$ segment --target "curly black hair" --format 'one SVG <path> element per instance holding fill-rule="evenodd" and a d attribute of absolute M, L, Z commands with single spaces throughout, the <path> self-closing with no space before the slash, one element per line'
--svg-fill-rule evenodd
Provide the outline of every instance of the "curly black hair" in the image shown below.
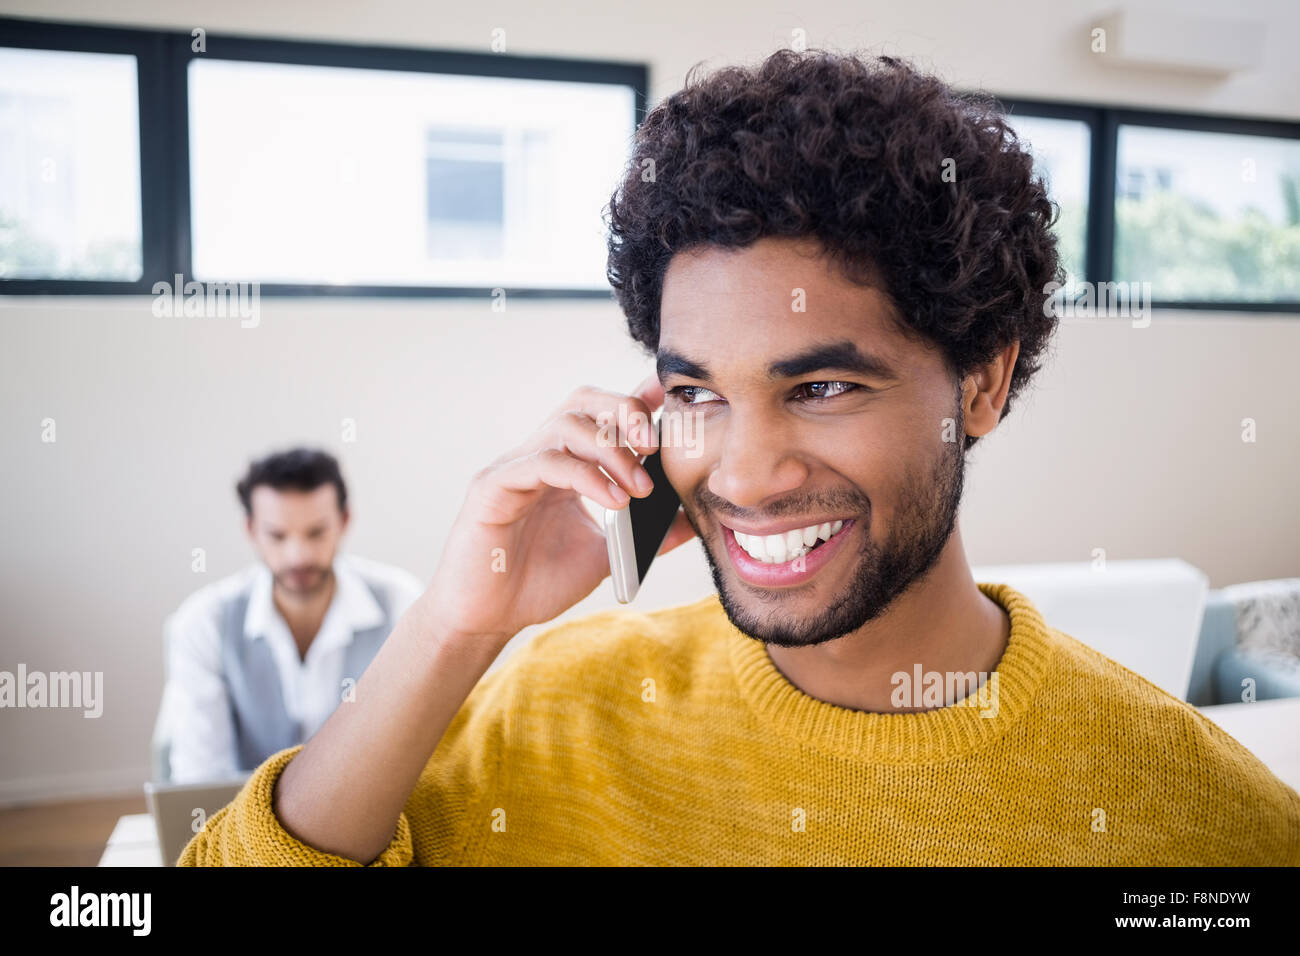
<path fill-rule="evenodd" d="M 608 207 L 608 277 L 633 338 L 652 355 L 658 348 L 662 283 L 669 261 L 675 253 L 699 245 L 743 248 L 764 237 L 815 238 L 847 279 L 881 290 L 897 313 L 890 318 L 906 337 L 938 346 L 957 382 L 1014 341 L 1021 343 L 1002 415 L 1037 371 L 1058 321 L 1044 312 L 1048 283 L 1066 281 L 1052 227 L 1059 213 L 995 96 L 957 90 L 896 57 L 780 49 L 752 68 L 729 66 L 701 78 L 699 62 L 688 72 L 685 86 L 652 109 L 637 129 L 632 155 Z M 967 451 L 978 439 L 966 435 Z"/>

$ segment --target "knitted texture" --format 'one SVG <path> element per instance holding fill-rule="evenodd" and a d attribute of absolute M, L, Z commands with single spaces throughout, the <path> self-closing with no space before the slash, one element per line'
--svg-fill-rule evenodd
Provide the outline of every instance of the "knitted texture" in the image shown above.
<path fill-rule="evenodd" d="M 457 714 L 416 784 L 387 849 L 369 865 L 1300 865 L 1300 796 L 1200 712 L 1075 639 L 1047 626 L 1029 599 L 1004 584 L 979 583 L 980 590 L 1008 611 L 1012 627 L 991 700 L 910 713 L 867 713 L 833 705 L 802 693 L 775 668 L 763 644 L 740 633 L 728 621 L 716 594 L 690 604 L 648 613 L 619 608 L 559 624 L 535 637 L 482 678 Z M 307 846 L 283 830 L 272 810 L 272 788 L 298 746 L 268 757 L 230 804 L 212 816 L 181 854 L 180 865 L 361 865 Z"/>

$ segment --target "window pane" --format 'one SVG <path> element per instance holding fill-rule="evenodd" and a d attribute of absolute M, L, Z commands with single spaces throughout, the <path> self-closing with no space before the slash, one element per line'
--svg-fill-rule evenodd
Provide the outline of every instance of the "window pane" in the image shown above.
<path fill-rule="evenodd" d="M 634 130 L 634 91 L 628 86 L 200 59 L 189 66 L 193 267 L 196 278 L 318 284 L 553 287 L 607 289 L 604 210 L 625 164 Z"/>
<path fill-rule="evenodd" d="M 137 76 L 135 56 L 0 47 L 0 277 L 12 279 L 87 279 L 136 281 L 142 277 L 142 256 Z"/>
<path fill-rule="evenodd" d="M 1151 281 L 1153 297 L 1158 300 L 1300 301 L 1300 141 L 1254 136 L 1122 125 L 1119 129 L 1116 192 L 1115 274 L 1118 281 Z"/>
<path fill-rule="evenodd" d="M 1050 198 L 1060 206 L 1060 212 L 1054 230 L 1058 238 L 1058 248 L 1067 273 L 1065 294 L 1070 295 L 1076 283 L 1083 281 L 1089 192 L 1090 129 L 1083 121 L 1018 115 L 1007 117 L 1022 142 L 1026 143 L 1034 160 L 1035 172 L 1043 176 L 1048 186 Z"/>
<path fill-rule="evenodd" d="M 432 259 L 461 259 L 499 261 L 504 249 L 505 138 L 501 130 L 474 131 L 443 128 L 428 131 L 426 148 L 427 220 L 429 225 L 427 254 Z"/>

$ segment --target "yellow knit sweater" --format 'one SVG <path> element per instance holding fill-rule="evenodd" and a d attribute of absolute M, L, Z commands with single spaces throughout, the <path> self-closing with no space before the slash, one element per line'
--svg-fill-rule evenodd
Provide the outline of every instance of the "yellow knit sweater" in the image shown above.
<path fill-rule="evenodd" d="M 776 669 L 763 645 L 732 628 L 715 594 L 691 604 L 648 613 L 619 609 L 562 623 L 538 635 L 480 681 L 447 730 L 402 812 L 389 846 L 371 865 L 495 864 L 938 865 L 1300 865 L 1300 796 L 1196 709 L 1074 639 L 1046 626 L 1032 602 L 1006 585 L 979 583 L 1011 616 L 1011 637 L 996 672 L 996 707 L 958 706 L 895 714 L 858 712 L 806 696 Z M 272 811 L 272 787 L 298 747 L 272 755 L 256 770 L 233 802 L 212 816 L 181 854 L 180 865 L 359 865 L 313 849 L 283 830 Z"/>

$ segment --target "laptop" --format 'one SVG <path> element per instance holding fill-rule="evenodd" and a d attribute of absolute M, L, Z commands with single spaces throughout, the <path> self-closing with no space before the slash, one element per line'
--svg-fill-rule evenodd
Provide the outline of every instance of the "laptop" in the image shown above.
<path fill-rule="evenodd" d="M 213 814 L 232 801 L 250 775 L 246 773 L 236 777 L 186 784 L 177 784 L 146 782 L 144 786 L 148 808 L 154 820 L 163 866 L 173 866 L 192 837 Z"/>

